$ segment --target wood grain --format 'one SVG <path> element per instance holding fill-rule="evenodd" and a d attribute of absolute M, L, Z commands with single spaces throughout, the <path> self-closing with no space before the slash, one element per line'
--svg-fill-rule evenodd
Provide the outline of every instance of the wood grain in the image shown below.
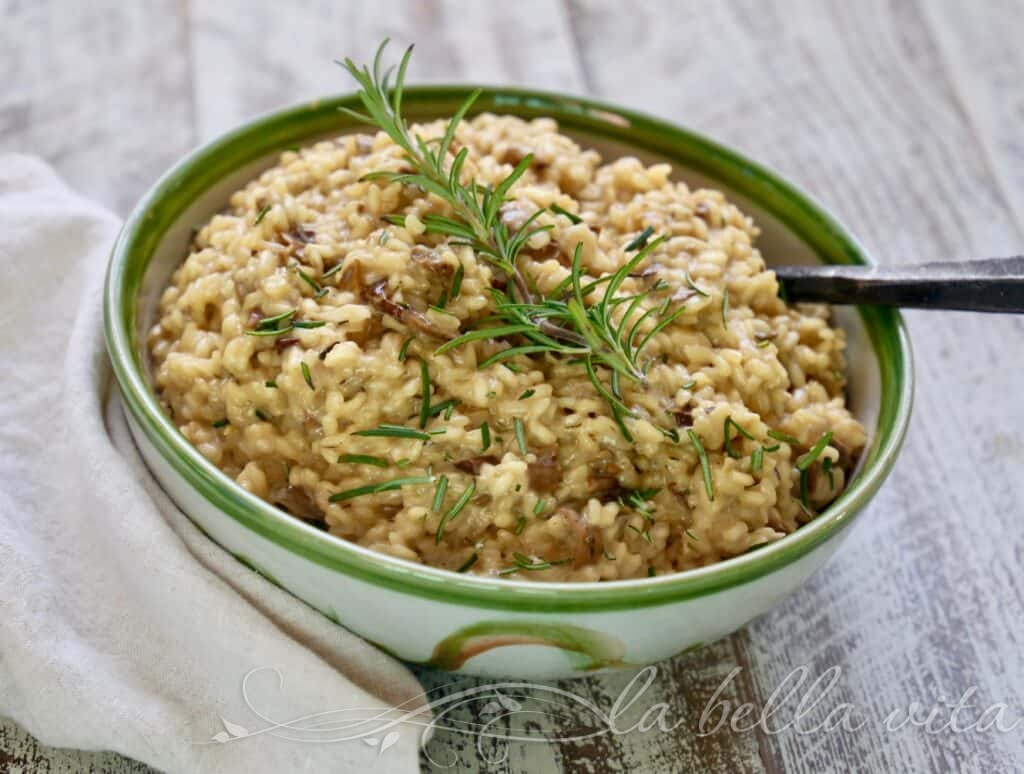
<path fill-rule="evenodd" d="M 331 60 L 343 55 L 366 59 L 382 36 L 417 44 L 413 80 L 499 82 L 594 94 L 691 126 L 735 145 L 803 185 L 847 223 L 881 262 L 916 262 L 1019 253 L 1024 239 L 1024 178 L 1020 129 L 1024 65 L 1018 39 L 1021 0 L 994 0 L 990 3 L 778 0 L 671 0 L 475 3 L 441 0 L 361 3 L 230 1 L 131 3 L 96 0 L 87 4 L 5 2 L 0 59 L 0 147 L 41 153 L 81 190 L 122 211 L 181 152 L 262 111 L 351 88 Z M 916 418 L 892 478 L 829 566 L 786 603 L 729 639 L 659 666 L 660 678 L 638 709 L 667 701 L 680 729 L 562 744 L 512 744 L 499 765 L 487 762 L 503 752 L 497 745 L 478 751 L 468 737 L 439 732 L 429 754 L 455 771 L 537 772 L 818 771 L 1006 771 L 1024 767 L 1024 731 L 930 735 L 916 728 L 888 734 L 879 721 L 916 700 L 927 709 L 976 685 L 975 705 L 1007 702 L 1016 717 L 1024 717 L 1022 582 L 1024 470 L 1024 323 L 1018 318 L 917 312 L 907 314 L 918 370 Z M 700 714 L 722 680 L 737 666 L 743 671 L 718 698 L 762 705 L 792 670 L 804 664 L 815 677 L 832 666 L 843 669 L 838 685 L 803 721 L 809 727 L 845 701 L 869 724 L 856 733 L 698 733 Z M 0 725 L 0 770 L 141 772 L 143 766 L 120 758 L 44 749 L 11 725 Z M 560 685 L 608 707 L 631 676 L 618 673 Z M 423 671 L 425 688 L 440 686 L 451 677 Z M 537 729 L 547 735 L 565 732 L 569 725 L 553 723 Z"/>

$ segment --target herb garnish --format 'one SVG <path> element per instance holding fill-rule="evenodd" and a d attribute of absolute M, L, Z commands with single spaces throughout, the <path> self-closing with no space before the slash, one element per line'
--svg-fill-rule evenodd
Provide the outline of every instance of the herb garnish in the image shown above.
<path fill-rule="evenodd" d="M 460 293 L 464 275 L 464 267 L 460 260 L 454 274 L 448 296 L 449 300 L 454 301 Z"/>
<path fill-rule="evenodd" d="M 271 420 L 268 416 L 263 410 L 259 408 L 254 408 L 254 414 L 259 420 L 268 422 Z"/>
<path fill-rule="evenodd" d="M 798 446 L 801 442 L 794 437 L 780 431 L 770 430 L 766 434 L 770 437 L 788 444 L 792 446 Z"/>
<path fill-rule="evenodd" d="M 429 476 L 417 476 L 413 477 L 405 477 L 363 486 L 335 493 L 328 498 L 330 502 L 335 503 L 351 499 L 363 495 L 380 493 L 399 489 L 404 486 L 411 486 L 431 483 L 433 479 Z"/>
<path fill-rule="evenodd" d="M 352 435 L 366 437 L 390 437 L 411 439 L 427 441 L 432 437 L 429 434 L 410 428 L 403 426 L 387 424 L 382 424 L 375 428 L 354 432 Z"/>
<path fill-rule="evenodd" d="M 763 464 L 764 453 L 765 451 L 764 447 L 758 446 L 751 455 L 751 471 L 755 472 L 760 470 Z"/>
<path fill-rule="evenodd" d="M 408 349 L 415 337 L 410 336 L 403 342 L 398 352 L 397 358 L 400 362 L 404 362 L 407 358 Z"/>
<path fill-rule="evenodd" d="M 482 444 L 482 451 L 487 451 L 491 444 L 491 438 L 489 425 L 487 421 L 483 421 L 480 428 Z"/>
<path fill-rule="evenodd" d="M 687 285 L 698 294 L 703 297 L 709 297 L 710 294 L 698 286 L 696 284 L 692 278 L 688 270 L 684 273 L 685 280 Z"/>
<path fill-rule="evenodd" d="M 737 423 L 730 415 L 724 420 L 724 449 L 730 458 L 738 459 L 741 455 L 732 448 L 732 440 L 730 428 L 734 428 L 744 437 L 752 441 L 757 440 L 754 436 Z"/>
<path fill-rule="evenodd" d="M 369 465 L 382 468 L 386 468 L 390 465 L 386 459 L 372 455 L 352 454 L 340 454 L 337 461 L 340 464 L 344 463 Z"/>
<path fill-rule="evenodd" d="M 517 257 L 531 238 L 554 227 L 535 225 L 545 209 L 537 209 L 514 234 L 502 220 L 500 210 L 515 183 L 526 173 L 533 161 L 532 153 L 524 157 L 507 177 L 491 189 L 460 178 L 469 152 L 463 147 L 448 161 L 457 127 L 481 93 L 475 90 L 454 114 L 440 140 L 431 143 L 411 134 L 401 111 L 405 75 L 412 49 L 407 49 L 395 73 L 393 89 L 390 69 L 386 74 L 381 63 L 387 40 L 378 48 L 372 67 L 358 67 L 349 58 L 341 63 L 362 89 L 357 93 L 366 112 L 342 111 L 385 132 L 404 153 L 404 161 L 412 168 L 412 172 L 377 171 L 362 178 L 414 185 L 448 203 L 454 216 L 427 215 L 422 219 L 427 232 L 452 238 L 450 244 L 468 246 L 509 278 L 506 289 L 491 288 L 497 317 L 512 330 L 500 335 L 492 329 L 483 336 L 519 335 L 529 343 L 504 350 L 499 358 L 484 360 L 480 367 L 521 354 L 547 352 L 581 359 L 594 386 L 620 417 L 633 414 L 605 388 L 594 365 L 600 365 L 640 384 L 647 380 L 639 361 L 640 349 L 654 334 L 675 320 L 681 309 L 662 318 L 638 344 L 639 327 L 656 311 L 665 316 L 667 307 L 646 311 L 634 320 L 633 315 L 648 292 L 617 298 L 617 293 L 627 278 L 665 238 L 646 241 L 654 232 L 645 228 L 644 240 L 633 240 L 640 252 L 614 273 L 586 283 L 581 264 L 581 244 L 575 250 L 567 294 L 545 297 L 536 293 L 530 280 L 517 264 Z M 584 303 L 584 286 L 591 291 L 604 284 L 604 296 L 589 306 Z M 461 336 L 443 345 L 438 353 L 474 340 Z M 612 311 L 623 302 L 629 304 L 624 315 L 614 321 Z"/>
<path fill-rule="evenodd" d="M 722 321 L 723 325 L 727 325 L 727 317 L 729 309 L 729 291 L 727 287 L 723 291 L 721 307 Z"/>
<path fill-rule="evenodd" d="M 301 321 L 293 321 L 292 326 L 297 329 L 314 329 L 322 327 L 326 325 L 326 322 L 322 320 L 312 321 L 307 321 L 303 320 Z"/>
<path fill-rule="evenodd" d="M 546 502 L 545 498 L 539 498 L 535 504 L 533 511 L 534 515 L 539 515 L 545 510 L 546 506 Z"/>
<path fill-rule="evenodd" d="M 822 469 L 828 480 L 831 492 L 835 490 L 835 485 L 833 467 L 833 460 L 829 457 L 825 457 L 822 462 Z"/>
<path fill-rule="evenodd" d="M 478 554 L 475 552 L 455 571 L 459 573 L 464 573 L 469 569 L 477 562 L 478 558 Z"/>
<path fill-rule="evenodd" d="M 521 454 L 526 455 L 528 451 L 523 422 L 520 417 L 515 417 L 513 421 L 516 440 L 521 453 Z"/>
<path fill-rule="evenodd" d="M 814 463 L 831 441 L 833 435 L 832 431 L 828 431 L 823 434 L 809 451 L 797 459 L 794 466 L 801 471 L 805 471 Z"/>
<path fill-rule="evenodd" d="M 643 248 L 654 233 L 654 229 L 650 226 L 646 226 L 638 236 L 625 246 L 624 251 L 627 252 L 632 252 Z"/>
<path fill-rule="evenodd" d="M 447 524 L 456 518 L 463 508 L 466 506 L 476 490 L 476 481 L 472 480 L 459 498 L 451 508 L 445 513 L 440 522 L 438 528 L 435 538 L 435 544 L 439 544 L 443 536 L 444 529 Z"/>
<path fill-rule="evenodd" d="M 533 388 L 525 390 L 519 397 L 518 400 L 523 400 L 533 396 L 537 392 Z"/>
<path fill-rule="evenodd" d="M 582 223 L 583 219 L 579 216 L 554 203 L 547 208 L 554 213 L 565 217 L 570 220 L 571 223 L 576 224 Z"/>
<path fill-rule="evenodd" d="M 270 205 L 266 205 L 261 208 L 256 217 L 253 224 L 254 226 L 260 224 L 272 207 Z"/>
<path fill-rule="evenodd" d="M 447 491 L 449 480 L 446 475 L 441 475 L 437 483 L 431 509 L 435 512 L 440 511 Z"/>
<path fill-rule="evenodd" d="M 513 558 L 514 566 L 500 571 L 500 575 L 510 574 L 519 570 L 538 571 L 550 569 L 554 566 L 567 563 L 571 561 L 571 557 L 555 560 L 547 561 L 543 559 L 536 561 L 525 555 L 518 552 L 513 552 Z"/>
<path fill-rule="evenodd" d="M 276 389 L 278 386 L 275 380 L 266 380 L 264 384 L 266 388 Z"/>
<path fill-rule="evenodd" d="M 212 423 L 212 427 L 218 429 L 222 428 L 229 425 L 230 423 L 229 419 L 223 418 Z"/>
<path fill-rule="evenodd" d="M 703 475 L 704 486 L 709 500 L 714 501 L 714 491 L 712 474 L 707 453 L 700 439 L 692 429 L 687 429 L 687 434 L 692 445 L 698 455 Z"/>
<path fill-rule="evenodd" d="M 302 268 L 296 264 L 294 268 L 301 280 L 309 286 L 314 292 L 314 297 L 319 298 L 323 297 L 329 291 L 323 287 L 315 280 L 302 270 Z"/>
<path fill-rule="evenodd" d="M 420 429 L 425 429 L 430 418 L 431 383 L 427 364 L 425 360 L 420 359 L 421 393 L 421 405 L 419 415 L 419 425 Z"/>
<path fill-rule="evenodd" d="M 308 386 L 312 390 L 316 390 L 313 382 L 311 373 L 308 365 L 304 361 L 300 363 L 300 367 L 302 374 L 304 380 Z"/>
<path fill-rule="evenodd" d="M 514 535 L 518 536 L 521 535 L 526 526 L 527 520 L 525 516 L 521 515 L 518 520 L 515 528 L 514 529 Z"/>

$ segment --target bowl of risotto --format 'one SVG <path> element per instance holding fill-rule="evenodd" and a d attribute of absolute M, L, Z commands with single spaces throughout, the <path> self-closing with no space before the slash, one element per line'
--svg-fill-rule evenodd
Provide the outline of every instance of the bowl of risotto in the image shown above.
<path fill-rule="evenodd" d="M 175 502 L 214 541 L 267 578 L 400 659 L 450 670 L 538 679 L 651 663 L 724 636 L 781 600 L 822 565 L 887 476 L 909 421 L 912 381 L 909 345 L 898 312 L 786 303 L 771 264 L 870 261 L 856 240 L 814 201 L 771 171 L 704 137 L 646 116 L 589 100 L 517 89 L 485 89 L 450 132 L 469 87 L 406 88 L 399 134 L 362 125 L 344 109 L 363 109 L 356 96 L 327 99 L 268 115 L 194 152 L 159 181 L 130 216 L 113 250 L 105 296 L 107 342 L 132 430 L 149 467 Z"/>

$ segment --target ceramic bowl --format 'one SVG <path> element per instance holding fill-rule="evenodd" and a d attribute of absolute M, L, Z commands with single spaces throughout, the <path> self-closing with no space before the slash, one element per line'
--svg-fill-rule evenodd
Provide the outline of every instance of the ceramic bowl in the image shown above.
<path fill-rule="evenodd" d="M 359 129 L 337 107 L 358 107 L 353 95 L 314 102 L 264 116 L 205 146 L 181 161 L 148 192 L 128 219 L 114 247 L 105 292 L 105 324 L 108 349 L 134 436 L 151 470 L 178 506 L 210 537 L 243 562 L 337 622 L 405 661 L 480 675 L 541 679 L 655 662 L 729 634 L 786 597 L 826 561 L 887 476 L 901 445 L 911 410 L 912 370 L 908 338 L 897 311 L 876 308 L 836 309 L 837 320 L 849 336 L 850 409 L 870 431 L 870 443 L 847 490 L 814 521 L 771 545 L 716 565 L 661 577 L 602 583 L 546 583 L 460 575 L 379 554 L 311 527 L 253 496 L 207 461 L 180 433 L 159 406 L 148 367 L 144 335 L 155 319 L 159 294 L 185 256 L 192 229 L 226 205 L 229 195 L 274 162 L 284 148 Z M 689 131 L 618 107 L 561 95 L 495 87 L 484 91 L 475 111 L 554 117 L 565 132 L 610 158 L 627 154 L 672 164 L 676 179 L 722 190 L 761 226 L 759 245 L 768 262 L 870 263 L 869 257 L 849 232 L 798 188 L 736 152 Z M 459 86 L 408 88 L 403 107 L 412 121 L 451 116 L 472 88 Z"/>

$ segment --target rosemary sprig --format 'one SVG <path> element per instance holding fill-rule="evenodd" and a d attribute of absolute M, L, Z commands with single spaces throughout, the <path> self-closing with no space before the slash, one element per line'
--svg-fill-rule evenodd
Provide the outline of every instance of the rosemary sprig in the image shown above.
<path fill-rule="evenodd" d="M 430 440 L 431 436 L 427 433 L 421 432 L 412 428 L 398 425 L 382 424 L 375 428 L 354 432 L 352 435 L 366 437 L 389 437 L 420 440 L 425 441 Z"/>
<path fill-rule="evenodd" d="M 439 544 L 443 537 L 444 530 L 447 524 L 453 520 L 469 502 L 476 490 L 476 483 L 474 478 L 469 484 L 457 501 L 453 505 L 441 518 L 435 538 L 435 544 Z"/>
<path fill-rule="evenodd" d="M 469 570 L 478 560 L 478 554 L 474 551 L 470 556 L 455 572 L 463 573 Z"/>
<path fill-rule="evenodd" d="M 654 229 L 647 228 L 625 248 L 638 253 L 612 274 L 586 282 L 581 263 L 582 245 L 577 246 L 568 283 L 549 297 L 537 294 L 533 280 L 516 263 L 520 253 L 533 237 L 554 227 L 537 223 L 545 209 L 536 210 L 514 234 L 501 219 L 501 207 L 509 198 L 510 190 L 532 165 L 532 154 L 523 158 L 508 176 L 492 188 L 461 180 L 469 149 L 462 148 L 449 159 L 458 126 L 481 93 L 475 90 L 454 114 L 441 138 L 432 142 L 411 133 L 401 111 L 405 75 L 412 51 L 411 46 L 403 55 L 391 83 L 391 70 L 382 69 L 386 39 L 379 47 L 371 67 L 359 67 L 349 59 L 340 63 L 361 87 L 358 96 L 366 112 L 342 111 L 385 132 L 401 150 L 412 172 L 376 171 L 363 178 L 412 185 L 446 202 L 453 215 L 428 214 L 422 218 L 427 232 L 447 236 L 450 244 L 467 246 L 509 278 L 506 289 L 491 287 L 499 326 L 469 332 L 441 346 L 437 354 L 476 340 L 513 336 L 526 340 L 526 344 L 511 346 L 480 362 L 481 369 L 519 355 L 547 353 L 581 359 L 596 390 L 610 404 L 618 424 L 628 439 L 623 418 L 634 414 L 604 386 L 596 364 L 635 382 L 646 383 L 645 373 L 640 364 L 640 351 L 651 338 L 677 317 L 681 309 L 666 317 L 667 304 L 641 313 L 641 304 L 650 291 L 620 297 L 619 290 L 628 277 L 666 238 L 651 239 Z M 663 317 L 640 339 L 643 324 L 656 312 Z M 589 305 L 584 298 L 603 285 L 604 295 Z M 559 208 L 552 210 L 573 220 L 574 216 Z M 625 314 L 612 314 L 625 303 Z M 447 296 L 448 300 L 458 292 L 454 286 Z"/>
<path fill-rule="evenodd" d="M 382 468 L 388 468 L 389 462 L 385 459 L 372 455 L 350 454 L 340 454 L 337 461 L 339 464 L 343 463 L 369 465 Z"/>
<path fill-rule="evenodd" d="M 687 434 L 692 445 L 697 453 L 702 471 L 705 489 L 709 500 L 714 501 L 714 492 L 713 479 L 708 456 L 701 440 L 697 434 L 691 429 L 687 429 Z"/>
<path fill-rule="evenodd" d="M 573 558 L 569 557 L 557 560 L 539 560 L 535 561 L 529 557 L 519 552 L 513 552 L 513 566 L 499 571 L 499 575 L 504 575 L 513 573 L 519 570 L 538 571 L 550 569 L 555 566 L 569 562 Z"/>

